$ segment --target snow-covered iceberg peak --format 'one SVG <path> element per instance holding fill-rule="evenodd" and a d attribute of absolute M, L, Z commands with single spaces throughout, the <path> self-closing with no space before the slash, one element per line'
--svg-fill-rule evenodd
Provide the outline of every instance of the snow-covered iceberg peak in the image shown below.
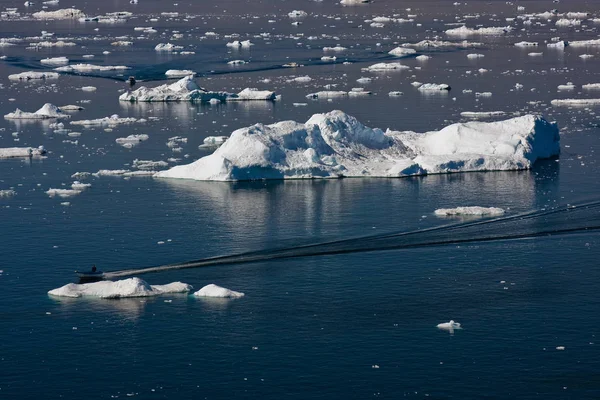
<path fill-rule="evenodd" d="M 174 282 L 164 285 L 151 285 L 139 278 L 135 277 L 117 281 L 105 281 L 83 284 L 79 284 L 71 283 L 56 289 L 50 290 L 48 294 L 61 297 L 76 297 L 89 296 L 103 298 L 112 298 L 143 297 L 156 296 L 161 294 L 189 292 L 193 286 L 180 282 Z"/>
<path fill-rule="evenodd" d="M 473 122 L 453 124 L 441 130 L 419 134 L 414 132 L 384 131 L 367 127 L 351 116 L 341 111 L 333 111 L 325 114 L 315 114 L 304 124 L 292 121 L 284 121 L 269 125 L 259 124 L 236 130 L 226 142 L 212 154 L 187 165 L 182 165 L 157 173 L 156 177 L 222 181 L 276 179 L 355 177 L 399 177 L 437 173 L 448 173 L 472 171 L 508 170 L 528 169 L 539 158 L 548 158 L 559 154 L 559 132 L 556 124 L 547 122 L 542 117 L 531 115 L 491 123 Z"/>

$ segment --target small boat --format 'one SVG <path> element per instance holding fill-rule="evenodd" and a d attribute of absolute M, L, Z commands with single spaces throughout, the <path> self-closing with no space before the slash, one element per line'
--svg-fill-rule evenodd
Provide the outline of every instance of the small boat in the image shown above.
<path fill-rule="evenodd" d="M 101 271 L 87 271 L 83 272 L 79 271 L 75 271 L 75 272 L 80 279 L 80 281 L 88 281 L 86 282 L 97 281 L 102 280 L 104 277 L 104 273 Z"/>

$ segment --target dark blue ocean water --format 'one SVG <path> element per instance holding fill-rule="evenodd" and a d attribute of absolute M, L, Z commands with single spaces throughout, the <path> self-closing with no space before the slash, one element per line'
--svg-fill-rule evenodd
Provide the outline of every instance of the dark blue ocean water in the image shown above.
<path fill-rule="evenodd" d="M 586 21 L 583 28 L 558 31 L 552 24 L 536 25 L 501 38 L 469 38 L 484 41 L 483 59 L 467 60 L 467 51 L 432 52 L 430 61 L 403 60 L 413 70 L 375 76 L 368 88 L 376 94 L 367 99 L 307 102 L 305 95 L 332 83 L 345 90 L 358 86 L 360 67 L 391 58 L 385 54 L 398 43 L 442 36 L 445 24 L 466 20 L 470 25 L 501 26 L 516 15 L 516 3 L 471 1 L 458 7 L 444 1 L 407 2 L 379 1 L 364 7 L 343 8 L 333 2 L 237 1 L 166 4 L 156 1 L 94 3 L 65 1 L 90 14 L 128 9 L 135 16 L 123 25 L 83 25 L 71 22 L 0 21 L 0 37 L 33 36 L 44 30 L 76 38 L 106 35 L 102 40 L 80 40 L 74 48 L 32 51 L 22 45 L 0 49 L 0 115 L 22 108 L 33 112 L 46 101 L 61 105 L 89 100 L 73 119 L 90 119 L 112 115 L 159 118 L 145 123 L 106 130 L 69 128 L 83 133 L 76 139 L 52 132 L 47 123 L 0 122 L 0 147 L 45 145 L 50 154 L 43 160 L 0 160 L 0 190 L 13 188 L 18 194 L 0 200 L 0 399 L 222 398 L 301 399 L 429 398 L 442 399 L 600 399 L 599 358 L 599 237 L 595 232 L 437 246 L 425 245 L 436 237 L 419 232 L 422 248 L 352 253 L 168 271 L 140 276 L 152 285 L 181 281 L 200 288 L 211 282 L 247 294 L 236 300 L 201 299 L 182 294 L 140 299 L 61 299 L 48 296 L 47 291 L 75 281 L 73 271 L 95 264 L 106 271 L 152 266 L 210 257 L 430 228 L 463 220 L 435 218 L 436 208 L 472 205 L 504 207 L 508 216 L 600 199 L 597 108 L 551 108 L 552 98 L 595 96 L 585 92 L 558 93 L 556 87 L 571 80 L 578 85 L 598 82 L 598 63 L 579 59 L 584 52 L 600 57 L 597 47 L 553 53 L 544 46 L 534 50 L 514 48 L 514 41 L 597 37 L 597 25 Z M 252 123 L 308 119 L 313 113 L 342 109 L 369 126 L 423 132 L 461 121 L 460 111 L 538 112 L 560 124 L 562 152 L 559 159 L 539 161 L 531 171 L 475 173 L 396 179 L 222 183 L 111 177 L 86 179 L 93 187 L 70 199 L 49 198 L 45 190 L 70 186 L 73 173 L 130 167 L 134 159 L 161 160 L 178 156 L 184 164 L 209 153 L 197 147 L 206 136 L 226 134 Z M 235 91 L 249 86 L 276 90 L 284 95 L 278 103 L 207 106 L 184 104 L 122 105 L 116 100 L 128 74 L 157 85 L 168 68 L 198 70 L 200 84 L 215 90 Z M 76 62 L 133 66 L 131 71 L 94 76 L 62 76 L 56 81 L 10 83 L 7 74 L 43 68 L 39 59 L 64 54 Z M 469 234 L 484 239 L 492 232 L 508 235 L 598 224 L 598 213 L 591 209 L 549 218 L 538 216 L 509 226 L 493 223 Z M 199 39 L 207 30 L 250 38 L 257 44 L 240 58 L 251 60 L 246 69 L 230 70 L 224 62 L 238 57 L 224 46 L 229 39 Z M 196 51 L 196 56 L 154 54 L 153 46 L 168 41 L 173 29 L 186 33 L 182 42 Z M 376 30 L 361 21 L 375 16 L 418 14 L 415 23 Z M 135 26 L 152 26 L 160 32 L 153 39 L 136 39 L 132 49 L 112 48 L 109 43 L 122 34 L 136 38 Z M 454 90 L 446 96 L 425 97 L 410 85 L 413 80 L 450 83 Z M 349 65 L 320 63 L 321 46 L 347 45 Z M 115 144 L 115 138 L 146 132 L 151 139 L 130 150 Z M 563 10 L 598 12 L 591 1 L 560 2 Z M 291 26 L 287 12 L 302 8 L 311 14 L 300 27 Z M 531 13 L 558 7 L 554 2 L 519 1 Z M 173 153 L 165 143 L 175 135 L 189 138 L 182 153 Z M 435 326 L 453 319 L 464 327 L 451 334 Z M 159 12 L 178 10 L 195 18 L 163 18 Z M 288 78 L 307 74 L 315 80 L 308 84 L 290 84 Z M 461 90 L 492 91 L 493 97 L 477 99 Z M 291 60 L 307 64 L 296 70 L 273 68 Z M 404 90 L 405 96 L 393 100 L 386 95 L 389 90 Z M 272 31 L 269 45 L 252 35 Z M 1 0 L 0 7 L 25 7 L 19 2 Z M 81 92 L 80 86 L 97 86 L 97 92 Z M 545 52 L 542 57 L 528 57 L 527 51 Z M 514 92 L 515 83 L 525 84 L 525 91 Z M 328 34 L 309 41 L 306 36 Z"/>

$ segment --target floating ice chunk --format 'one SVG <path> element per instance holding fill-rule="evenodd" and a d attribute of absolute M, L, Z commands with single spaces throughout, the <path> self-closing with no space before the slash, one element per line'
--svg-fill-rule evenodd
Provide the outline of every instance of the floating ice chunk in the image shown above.
<path fill-rule="evenodd" d="M 558 85 L 557 89 L 560 91 L 563 90 L 574 90 L 576 87 L 573 83 L 569 82 L 567 84 L 563 85 Z"/>
<path fill-rule="evenodd" d="M 208 136 L 210 137 L 206 137 L 203 141 L 203 147 L 217 147 L 223 144 L 230 137 L 226 136 Z"/>
<path fill-rule="evenodd" d="M 115 140 L 117 144 L 127 148 L 132 148 L 142 142 L 148 140 L 149 136 L 146 134 L 134 134 L 128 136 L 124 138 L 118 138 Z"/>
<path fill-rule="evenodd" d="M 594 55 L 590 54 L 581 54 L 583 55 L 579 55 L 579 57 L 585 60 L 585 59 L 589 59 L 594 57 Z"/>
<path fill-rule="evenodd" d="M 56 68 L 53 70 L 61 72 L 79 72 L 83 73 L 88 72 L 97 72 L 114 71 L 125 70 L 130 69 L 130 67 L 124 66 L 104 66 L 88 64 L 75 64 Z"/>
<path fill-rule="evenodd" d="M 312 81 L 312 78 L 309 76 L 299 76 L 301 77 L 296 77 L 287 81 L 288 82 L 293 82 L 306 83 Z"/>
<path fill-rule="evenodd" d="M 574 41 L 568 42 L 569 46 L 574 47 L 587 47 L 600 46 L 600 39 L 590 39 L 592 40 L 588 40 Z"/>
<path fill-rule="evenodd" d="M 276 99 L 276 95 L 274 92 L 267 90 L 259 90 L 255 88 L 247 88 L 234 95 L 227 97 L 226 101 L 244 101 L 261 100 L 272 101 Z"/>
<path fill-rule="evenodd" d="M 82 91 L 91 92 L 93 92 L 97 90 L 97 88 L 93 86 L 85 86 L 81 88 Z"/>
<path fill-rule="evenodd" d="M 133 167 L 142 170 L 153 170 L 161 168 L 164 168 L 168 166 L 168 163 L 164 161 L 160 161 L 144 160 L 135 159 L 133 162 Z"/>
<path fill-rule="evenodd" d="M 518 47 L 527 47 L 538 46 L 538 44 L 539 43 L 535 42 L 522 41 L 514 44 L 514 45 Z"/>
<path fill-rule="evenodd" d="M 556 99 L 551 101 L 552 106 L 596 106 L 600 105 L 600 99 Z"/>
<path fill-rule="evenodd" d="M 167 70 L 165 73 L 166 76 L 172 78 L 179 78 L 187 76 L 195 76 L 196 72 L 189 70 L 176 70 L 170 69 L 172 70 Z"/>
<path fill-rule="evenodd" d="M 455 48 L 456 49 L 464 49 L 484 47 L 483 43 L 469 42 L 465 40 L 461 42 L 456 42 L 433 40 L 424 40 L 417 43 L 406 43 L 401 46 L 405 47 L 409 47 L 421 49 L 434 50 L 442 50 Z"/>
<path fill-rule="evenodd" d="M 205 286 L 198 291 L 194 293 L 194 296 L 199 297 L 227 298 L 241 298 L 246 294 L 239 292 L 233 291 L 229 289 L 221 287 L 214 284 L 210 284 Z"/>
<path fill-rule="evenodd" d="M 82 192 L 81 190 L 71 189 L 58 189 L 52 188 L 45 192 L 51 197 L 55 197 L 66 198 L 75 196 L 81 194 Z"/>
<path fill-rule="evenodd" d="M 345 51 L 348 49 L 345 47 L 340 46 L 336 46 L 334 47 L 324 47 L 323 50 L 325 52 L 340 52 Z"/>
<path fill-rule="evenodd" d="M 561 27 L 575 26 L 579 26 L 581 25 L 581 21 L 578 19 L 569 19 L 563 18 L 556 21 L 555 25 Z"/>
<path fill-rule="evenodd" d="M 39 61 L 43 64 L 50 65 L 61 65 L 68 64 L 70 60 L 66 57 L 55 57 L 53 58 L 46 58 Z"/>
<path fill-rule="evenodd" d="M 79 111 L 84 110 L 84 107 L 76 105 L 65 105 L 67 106 L 63 106 L 59 107 L 61 111 Z"/>
<path fill-rule="evenodd" d="M 62 118 L 69 118 L 70 115 L 63 113 L 61 109 L 54 105 L 49 103 L 46 103 L 38 110 L 32 113 L 30 112 L 25 112 L 18 109 L 14 112 L 8 114 L 3 117 L 6 119 L 39 119 Z"/>
<path fill-rule="evenodd" d="M 12 74 L 7 77 L 11 80 L 26 80 L 47 79 L 57 79 L 59 76 L 59 74 L 54 72 L 41 72 L 27 71 L 29 72 L 24 72 L 16 74 Z"/>
<path fill-rule="evenodd" d="M 565 346 L 558 346 L 557 345 L 556 350 L 563 351 L 565 350 Z"/>
<path fill-rule="evenodd" d="M 552 48 L 563 49 L 569 45 L 570 44 L 566 41 L 557 41 L 559 42 L 552 43 L 548 43 L 547 46 L 548 48 Z"/>
<path fill-rule="evenodd" d="M 450 322 L 441 323 L 437 325 L 437 328 L 443 330 L 449 331 L 451 333 L 455 332 L 453 331 L 462 329 L 461 324 L 452 320 L 448 321 Z"/>
<path fill-rule="evenodd" d="M 165 285 L 150 285 L 142 279 L 136 277 L 117 281 L 104 281 L 82 284 L 77 284 L 71 283 L 56 289 L 51 290 L 47 293 L 54 296 L 78 298 L 84 296 L 88 296 L 111 299 L 134 297 L 146 297 L 155 296 L 163 294 L 180 293 L 188 292 L 194 288 L 191 285 L 180 282 L 175 282 Z"/>
<path fill-rule="evenodd" d="M 246 61 L 242 60 L 232 60 L 226 63 L 229 65 L 241 65 L 246 64 Z"/>
<path fill-rule="evenodd" d="M 600 83 L 594 83 L 592 84 L 586 84 L 582 85 L 582 89 L 587 90 L 600 90 Z"/>
<path fill-rule="evenodd" d="M 438 209 L 434 212 L 436 216 L 496 216 L 505 214 L 505 209 L 493 207 L 467 206 L 465 207 L 460 207 L 448 209 Z"/>
<path fill-rule="evenodd" d="M 354 5 L 365 4 L 370 2 L 370 0 L 340 0 L 340 4 L 345 5 Z"/>
<path fill-rule="evenodd" d="M 183 49 L 183 46 L 179 46 L 169 43 L 159 43 L 159 44 L 155 46 L 155 51 L 161 51 L 170 52 L 179 50 Z"/>
<path fill-rule="evenodd" d="M 226 181 L 265 179 L 281 179 L 351 177 L 398 177 L 436 173 L 448 173 L 472 171 L 508 170 L 528 169 L 538 158 L 548 158 L 558 154 L 560 137 L 557 126 L 539 117 L 531 115 L 495 122 L 470 122 L 451 125 L 441 130 L 420 134 L 409 132 L 383 131 L 366 127 L 352 117 L 340 111 L 333 111 L 326 114 L 315 114 L 304 124 L 288 121 L 267 125 L 259 124 L 233 132 L 230 138 L 212 154 L 190 164 L 177 166 L 156 174 L 155 177 Z"/>
<path fill-rule="evenodd" d="M 17 147 L 9 148 L 0 148 L 0 159 L 5 158 L 18 158 L 39 157 L 43 156 L 47 153 L 43 146 L 39 146 L 38 148 L 26 147 L 21 148 Z"/>
<path fill-rule="evenodd" d="M 543 53 L 539 52 L 532 52 L 528 53 L 528 56 L 532 57 L 536 57 L 543 56 Z"/>
<path fill-rule="evenodd" d="M 476 59 L 485 57 L 485 55 L 481 54 L 477 54 L 473 53 L 475 54 L 469 54 L 468 53 L 467 58 L 472 59 Z"/>
<path fill-rule="evenodd" d="M 422 61 L 426 61 L 430 59 L 431 59 L 431 57 L 426 55 L 420 55 L 415 57 L 417 59 L 415 60 Z"/>
<path fill-rule="evenodd" d="M 426 83 L 419 86 L 418 89 L 420 91 L 448 91 L 452 89 L 449 85 L 445 84 Z"/>
<path fill-rule="evenodd" d="M 287 14 L 291 18 L 302 18 L 308 16 L 308 13 L 304 11 L 300 10 L 294 10 Z"/>
<path fill-rule="evenodd" d="M 478 119 L 479 118 L 484 118 L 499 117 L 504 116 L 507 114 L 503 111 L 490 111 L 488 112 L 462 112 L 459 114 L 463 117 Z"/>
<path fill-rule="evenodd" d="M 86 15 L 80 10 L 72 8 L 66 9 L 61 9 L 54 11 L 43 11 L 37 12 L 32 14 L 33 17 L 37 19 L 46 19 L 44 20 L 52 19 L 57 20 L 74 19 L 85 18 Z"/>
<path fill-rule="evenodd" d="M 336 56 L 323 56 L 322 58 L 321 56 L 321 61 L 330 62 L 334 62 L 338 59 L 337 58 Z"/>
<path fill-rule="evenodd" d="M 513 28 L 509 26 L 501 27 L 484 27 L 477 29 L 468 28 L 463 25 L 462 27 L 450 29 L 445 31 L 446 34 L 452 36 L 460 36 L 483 35 L 500 35 L 504 34 L 513 30 Z"/>
<path fill-rule="evenodd" d="M 321 98 L 333 98 L 346 97 L 348 96 L 348 92 L 342 91 L 322 91 L 314 93 L 313 93 L 306 95 L 306 98 L 310 98 L 314 99 Z"/>
<path fill-rule="evenodd" d="M 372 91 L 368 91 L 363 88 L 353 88 L 348 92 L 348 96 L 353 97 L 365 96 L 372 95 Z"/>
<path fill-rule="evenodd" d="M 416 50 L 412 49 L 413 48 L 401 47 L 397 47 L 387 53 L 396 57 L 407 57 L 416 54 Z"/>
<path fill-rule="evenodd" d="M 410 69 L 410 67 L 406 65 L 401 64 L 401 63 L 394 62 L 392 63 L 378 63 L 365 68 L 360 69 L 363 71 L 370 72 L 388 71 L 395 70 L 403 70 Z"/>
<path fill-rule="evenodd" d="M 372 78 L 364 77 L 362 77 L 358 79 L 357 78 L 356 82 L 362 84 L 367 84 L 372 82 Z"/>
<path fill-rule="evenodd" d="M 16 191 L 15 191 L 11 189 L 7 189 L 5 190 L 0 190 L 0 198 L 7 198 L 12 197 L 16 195 Z M 2 273 L 1 269 L 0 271 L 0 275 Z"/>
<path fill-rule="evenodd" d="M 390 97 L 394 97 L 403 96 L 404 93 L 400 91 L 392 91 L 388 93 L 389 98 Z"/>
<path fill-rule="evenodd" d="M 129 124 L 134 123 L 138 121 L 137 119 L 132 117 L 126 118 L 120 118 L 116 113 L 113 116 L 107 117 L 91 120 L 85 120 L 71 121 L 70 124 L 75 125 L 88 126 L 86 127 L 97 126 L 116 126 L 122 124 Z"/>

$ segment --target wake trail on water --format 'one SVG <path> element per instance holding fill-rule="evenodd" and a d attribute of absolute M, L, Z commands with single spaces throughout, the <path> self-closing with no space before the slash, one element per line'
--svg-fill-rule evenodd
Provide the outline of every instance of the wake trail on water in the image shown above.
<path fill-rule="evenodd" d="M 587 232 L 600 232 L 600 200 L 576 205 L 564 205 L 553 208 L 537 210 L 518 214 L 480 220 L 455 223 L 411 231 L 403 231 L 342 239 L 292 247 L 274 248 L 201 259 L 152 267 L 120 270 L 104 273 L 107 279 L 173 270 L 296 258 L 392 250 L 411 249 L 428 247 L 512 240 L 532 239 L 540 237 L 549 237 Z"/>

